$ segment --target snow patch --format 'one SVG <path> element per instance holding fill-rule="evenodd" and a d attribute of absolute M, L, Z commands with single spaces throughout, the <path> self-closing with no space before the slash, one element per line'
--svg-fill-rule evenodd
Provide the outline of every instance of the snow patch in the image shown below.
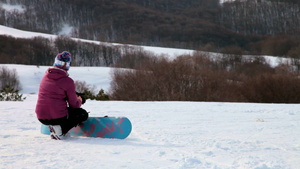
<path fill-rule="evenodd" d="M 62 35 L 70 36 L 72 32 L 73 28 L 73 27 L 68 24 L 64 24 L 61 31 L 57 34 Z"/>
<path fill-rule="evenodd" d="M 23 13 L 25 10 L 25 8 L 21 5 L 14 4 L 16 5 L 8 4 L 1 4 L 1 7 L 5 10 L 9 12 L 14 12 L 15 11 L 21 13 Z"/>

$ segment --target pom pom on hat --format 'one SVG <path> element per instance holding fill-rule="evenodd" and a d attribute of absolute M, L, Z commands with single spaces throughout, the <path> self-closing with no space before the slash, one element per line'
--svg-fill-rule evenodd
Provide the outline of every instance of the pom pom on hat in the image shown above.
<path fill-rule="evenodd" d="M 60 68 L 64 69 L 64 65 L 66 64 L 65 70 L 69 70 L 71 61 L 71 54 L 69 52 L 65 51 L 63 52 L 58 54 L 55 58 L 54 66 Z"/>

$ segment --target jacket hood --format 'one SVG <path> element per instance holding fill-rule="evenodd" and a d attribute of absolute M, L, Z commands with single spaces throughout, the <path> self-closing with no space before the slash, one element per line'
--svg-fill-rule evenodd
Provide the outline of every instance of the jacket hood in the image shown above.
<path fill-rule="evenodd" d="M 52 67 L 48 69 L 46 73 L 46 76 L 50 79 L 52 79 L 56 80 L 62 78 L 67 77 L 69 76 L 68 72 L 62 69 L 56 67 Z"/>

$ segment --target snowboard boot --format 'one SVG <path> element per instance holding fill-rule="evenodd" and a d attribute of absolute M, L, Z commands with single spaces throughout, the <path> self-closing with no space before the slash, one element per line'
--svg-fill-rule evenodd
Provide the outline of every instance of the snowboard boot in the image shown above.
<path fill-rule="evenodd" d="M 60 125 L 49 125 L 49 129 L 51 134 L 50 133 L 51 138 L 57 140 L 61 140 L 63 137 L 62 130 Z"/>

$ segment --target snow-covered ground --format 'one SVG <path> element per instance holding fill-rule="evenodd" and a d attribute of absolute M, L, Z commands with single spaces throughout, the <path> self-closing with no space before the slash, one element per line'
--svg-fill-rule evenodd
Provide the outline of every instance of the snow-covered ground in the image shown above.
<path fill-rule="evenodd" d="M 162 168 L 179 169 L 195 168 L 199 169 L 206 168 L 221 169 L 225 168 L 232 169 L 297 169 L 300 165 L 300 110 L 298 104 L 266 104 L 202 102 L 136 102 L 114 101 L 89 101 L 82 107 L 91 112 L 89 116 L 126 116 L 131 120 L 133 127 L 131 135 L 124 140 L 93 138 L 70 138 L 60 141 L 53 140 L 47 135 L 40 134 L 41 123 L 36 119 L 35 110 L 37 95 L 28 93 L 37 93 L 40 79 L 48 67 L 42 67 L 18 65 L 5 65 L 10 69 L 15 67 L 20 77 L 26 101 L 20 102 L 0 102 L 0 168 L 98 168 L 109 169 L 113 168 L 146 169 Z M 83 74 L 88 84 L 94 85 L 109 86 L 110 78 L 110 69 L 97 67 L 70 67 L 70 77 L 80 79 Z"/>
<path fill-rule="evenodd" d="M 23 13 L 25 10 L 23 6 L 21 5 L 19 5 L 15 4 L 15 5 L 4 3 L 0 3 L 0 7 L 4 9 L 6 11 L 10 12 L 14 12 Z"/>
<path fill-rule="evenodd" d="M 22 102 L 0 102 L 0 168 L 31 168 L 97 168 L 110 169 L 114 168 L 143 169 L 152 169 L 156 168 L 167 169 L 184 169 L 193 168 L 200 169 L 204 168 L 221 169 L 298 169 L 300 165 L 300 110 L 298 104 L 265 104 L 243 103 L 196 102 L 136 102 L 114 101 L 89 101 L 82 107 L 91 112 L 89 116 L 126 116 L 131 120 L 133 127 L 131 135 L 124 140 L 93 138 L 78 138 L 72 137 L 65 140 L 58 141 L 50 139 L 50 136 L 40 134 L 41 123 L 36 119 L 35 110 L 38 89 L 40 81 L 48 67 L 44 66 L 12 65 L 0 65 L 12 69 L 16 69 L 23 88 L 21 91 L 27 99 Z M 112 68 L 90 67 L 71 67 L 69 74 L 75 80 L 86 81 L 89 85 L 94 85 L 99 89 L 109 90 Z M 0 34 L 6 34 L 17 37 L 31 37 L 38 34 L 0 26 Z M 172 56 L 192 51 L 176 49 L 150 47 L 146 49 L 162 53 L 166 53 Z M 51 37 L 55 35 L 46 35 Z"/>

